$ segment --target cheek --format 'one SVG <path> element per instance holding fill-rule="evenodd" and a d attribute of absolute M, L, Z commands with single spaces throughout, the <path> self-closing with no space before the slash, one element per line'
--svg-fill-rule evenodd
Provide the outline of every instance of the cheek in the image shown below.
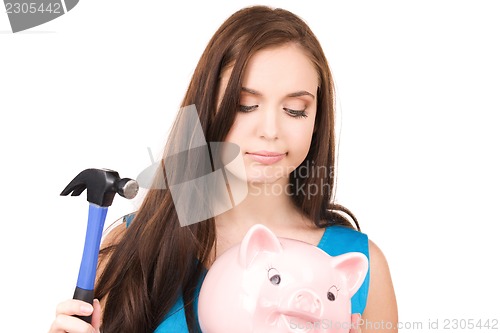
<path fill-rule="evenodd" d="M 293 150 L 298 154 L 305 158 L 309 150 L 312 139 L 313 132 L 314 128 L 314 122 L 306 124 L 301 124 L 292 128 L 288 131 L 289 135 L 289 141 L 290 147 L 294 147 Z"/>
<path fill-rule="evenodd" d="M 229 142 L 235 143 L 237 144 L 239 140 L 238 141 L 238 137 L 239 135 L 240 137 L 244 130 L 243 126 L 244 124 L 245 123 L 241 122 L 241 118 L 237 114 L 233 123 L 224 141 Z"/>
<path fill-rule="evenodd" d="M 305 159 L 310 149 L 310 141 L 300 141 L 295 144 L 295 149 L 292 151 L 292 155 L 290 156 L 293 160 L 293 164 L 296 164 L 296 166 L 300 165 Z"/>

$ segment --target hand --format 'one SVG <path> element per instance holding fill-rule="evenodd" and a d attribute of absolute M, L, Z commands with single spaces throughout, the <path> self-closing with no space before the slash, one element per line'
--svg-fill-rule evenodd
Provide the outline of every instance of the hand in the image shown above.
<path fill-rule="evenodd" d="M 56 317 L 51 326 L 49 333 L 99 333 L 99 328 L 101 317 L 101 308 L 98 300 L 94 298 L 93 306 L 83 301 L 71 299 L 58 304 L 56 311 Z M 92 318 L 91 325 L 72 315 L 86 316 L 90 315 L 92 313 Z"/>
<path fill-rule="evenodd" d="M 361 329 L 359 326 L 361 318 L 361 314 L 357 313 L 351 315 L 351 328 L 349 332 L 350 333 L 362 333 Z"/>

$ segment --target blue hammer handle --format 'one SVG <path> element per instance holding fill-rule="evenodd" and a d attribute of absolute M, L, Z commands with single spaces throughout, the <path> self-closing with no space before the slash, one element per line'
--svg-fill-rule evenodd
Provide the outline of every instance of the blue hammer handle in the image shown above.
<path fill-rule="evenodd" d="M 93 305 L 94 292 L 94 288 L 99 251 L 102 234 L 107 213 L 108 207 L 102 207 L 90 202 L 89 207 L 88 221 L 84 248 L 80 268 L 76 287 L 73 299 L 78 299 Z M 76 316 L 89 323 L 91 322 L 91 316 Z"/>

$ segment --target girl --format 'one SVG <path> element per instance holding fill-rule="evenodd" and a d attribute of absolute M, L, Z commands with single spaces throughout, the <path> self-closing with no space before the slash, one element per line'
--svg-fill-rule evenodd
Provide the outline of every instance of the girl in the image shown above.
<path fill-rule="evenodd" d="M 248 191 L 244 199 L 231 209 L 198 223 L 181 226 L 172 193 L 167 186 L 157 186 L 149 191 L 136 214 L 124 218 L 127 222 L 115 228 L 104 240 L 101 252 L 94 307 L 73 299 L 60 303 L 50 332 L 103 332 L 107 333 L 168 332 L 199 332 L 196 306 L 200 283 L 215 259 L 229 247 L 240 242 L 248 229 L 257 222 L 266 225 L 279 237 L 294 238 L 320 247 L 332 255 L 353 251 L 363 252 L 370 258 L 370 271 L 363 285 L 353 299 L 353 313 L 360 313 L 365 324 L 364 332 L 371 332 L 374 326 L 379 333 L 389 326 L 396 327 L 397 315 L 396 303 L 388 265 L 380 249 L 363 234 L 352 227 L 351 220 L 360 228 L 350 211 L 332 202 L 335 175 L 334 92 L 330 69 L 319 42 L 306 24 L 295 15 L 285 10 L 257 6 L 239 10 L 226 20 L 211 39 L 196 68 L 182 104 L 195 106 L 207 142 L 224 142 L 236 144 L 240 149 Z M 164 162 L 184 139 L 192 136 L 179 114 L 165 147 Z M 87 324 L 71 315 L 87 315 L 93 313 L 92 325 Z M 155 182 L 168 182 L 161 169 Z M 165 170 L 181 173 L 185 172 L 165 164 Z"/>

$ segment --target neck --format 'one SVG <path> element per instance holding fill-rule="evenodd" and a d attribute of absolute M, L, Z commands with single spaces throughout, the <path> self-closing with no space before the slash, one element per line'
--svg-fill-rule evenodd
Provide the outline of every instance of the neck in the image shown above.
<path fill-rule="evenodd" d="M 208 269 L 216 257 L 242 240 L 247 231 L 255 224 L 263 224 L 271 230 L 279 237 L 299 239 L 316 245 L 323 234 L 317 234 L 318 229 L 315 224 L 302 213 L 300 209 L 295 207 L 289 194 L 288 178 L 281 178 L 272 183 L 240 183 L 239 189 L 232 181 L 231 190 L 233 198 L 241 197 L 231 209 L 215 217 L 216 231 L 216 244 L 211 251 L 210 259 L 206 264 Z"/>
<path fill-rule="evenodd" d="M 262 224 L 273 229 L 278 229 L 289 228 L 292 226 L 304 226 L 304 218 L 302 213 L 293 204 L 291 197 L 287 193 L 288 178 L 281 178 L 272 183 L 247 183 L 248 192 L 242 201 L 238 203 L 231 209 L 220 215 L 215 218 L 216 222 L 217 228 L 234 228 L 246 230 L 255 224 Z M 242 193 L 241 190 L 236 192 Z"/>

